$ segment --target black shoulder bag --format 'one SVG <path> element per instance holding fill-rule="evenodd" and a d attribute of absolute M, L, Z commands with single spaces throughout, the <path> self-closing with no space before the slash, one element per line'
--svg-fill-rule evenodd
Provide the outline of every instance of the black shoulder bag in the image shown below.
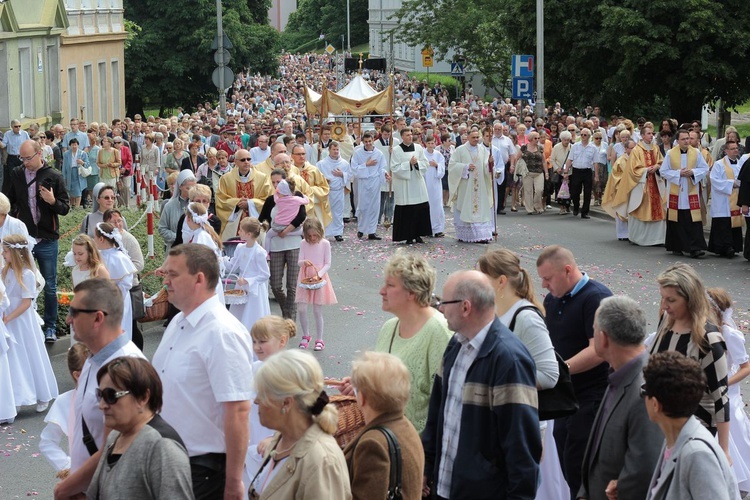
<path fill-rule="evenodd" d="M 402 459 L 400 447 L 398 440 L 394 433 L 389 429 L 383 426 L 375 426 L 367 430 L 376 430 L 381 432 L 384 436 L 388 444 L 390 465 L 389 483 L 386 500 L 402 500 L 403 496 L 402 483 Z M 351 452 L 353 457 L 354 450 Z"/>
<path fill-rule="evenodd" d="M 538 412 L 540 421 L 551 420 L 572 415 L 576 413 L 579 407 L 572 382 L 569 369 L 563 358 L 555 350 L 555 356 L 557 361 L 559 373 L 558 379 L 555 387 L 548 389 L 538 390 Z M 515 325 L 516 319 L 519 313 L 525 310 L 534 310 L 543 320 L 544 317 L 537 307 L 531 305 L 519 307 L 514 314 L 508 328 L 513 332 Z"/>

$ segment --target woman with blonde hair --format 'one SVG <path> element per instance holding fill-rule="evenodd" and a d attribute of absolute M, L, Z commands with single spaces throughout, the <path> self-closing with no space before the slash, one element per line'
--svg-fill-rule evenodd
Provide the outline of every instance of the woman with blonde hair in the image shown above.
<path fill-rule="evenodd" d="M 720 446 L 728 455 L 729 437 L 729 425 L 728 366 L 725 340 L 720 332 L 719 327 L 709 321 L 710 310 L 706 290 L 697 272 L 689 265 L 682 263 L 676 263 L 665 270 L 656 279 L 660 287 L 662 316 L 659 327 L 651 347 L 651 354 L 666 351 L 676 351 L 699 362 L 706 376 L 707 384 L 703 397 L 695 415 L 698 419 L 713 435 L 717 435 Z"/>
<path fill-rule="evenodd" d="M 337 430 L 338 414 L 336 408 L 328 403 L 322 370 L 316 359 L 310 353 L 294 350 L 281 352 L 268 358 L 255 375 L 256 401 L 261 425 L 277 431 L 271 441 L 262 466 L 250 483 L 250 498 L 314 500 L 326 498 L 351 500 L 351 490 L 344 456 L 332 434 Z"/>
<path fill-rule="evenodd" d="M 356 398 L 364 416 L 366 425 L 355 439 L 345 447 L 344 452 L 347 463 L 354 498 L 379 500 L 388 497 L 391 469 L 395 465 L 390 461 L 389 445 L 384 429 L 394 437 L 400 448 L 402 477 L 402 499 L 421 499 L 424 465 L 424 452 L 419 434 L 414 427 L 404 415 L 404 409 L 409 398 L 410 386 L 410 375 L 408 369 L 399 358 L 390 354 L 377 352 L 367 352 L 352 363 L 351 385 L 355 388 Z"/>

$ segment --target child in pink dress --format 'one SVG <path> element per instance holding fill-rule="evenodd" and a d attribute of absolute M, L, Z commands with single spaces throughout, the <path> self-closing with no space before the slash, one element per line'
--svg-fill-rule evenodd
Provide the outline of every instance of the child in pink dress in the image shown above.
<path fill-rule="evenodd" d="M 331 255 L 330 242 L 324 238 L 324 228 L 318 219 L 312 217 L 305 220 L 303 224 L 303 232 L 304 240 L 301 244 L 299 254 L 299 270 L 298 284 L 304 279 L 313 276 L 317 267 L 317 275 L 325 281 L 325 285 L 319 289 L 313 290 L 298 286 L 295 302 L 308 305 L 299 308 L 300 322 L 303 334 L 299 348 L 307 349 L 311 340 L 308 325 L 308 306 L 312 305 L 316 323 L 316 338 L 314 351 L 322 351 L 325 346 L 323 339 L 324 324 L 321 306 L 326 305 L 336 304 L 337 300 L 328 273 L 331 263 Z"/>
<path fill-rule="evenodd" d="M 274 195 L 275 206 L 273 213 L 273 222 L 271 226 L 267 231 L 264 247 L 269 252 L 271 248 L 271 241 L 293 221 L 299 212 L 299 207 L 309 204 L 309 200 L 305 195 L 299 196 L 295 196 L 295 183 L 293 179 L 280 180 Z"/>

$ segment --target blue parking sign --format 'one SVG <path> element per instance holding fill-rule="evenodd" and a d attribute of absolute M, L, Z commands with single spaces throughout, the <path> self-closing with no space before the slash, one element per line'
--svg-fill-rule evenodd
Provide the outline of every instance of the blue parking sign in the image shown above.
<path fill-rule="evenodd" d="M 533 87 L 533 78 L 513 78 L 512 85 L 512 99 L 523 99 L 528 100 L 532 99 L 534 90 Z"/>

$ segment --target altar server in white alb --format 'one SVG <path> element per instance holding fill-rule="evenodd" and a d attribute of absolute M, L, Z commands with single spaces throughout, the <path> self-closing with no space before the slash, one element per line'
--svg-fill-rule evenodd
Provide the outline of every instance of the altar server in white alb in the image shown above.
<path fill-rule="evenodd" d="M 326 238 L 334 237 L 337 242 L 343 241 L 343 234 L 344 224 L 343 220 L 344 212 L 344 205 L 345 187 L 351 182 L 351 171 L 349 163 L 340 157 L 340 144 L 336 141 L 331 141 L 328 146 L 329 155 L 324 159 L 317 163 L 317 168 L 321 171 L 328 181 L 330 187 L 329 198 L 332 220 L 326 228 L 325 233 Z"/>
<path fill-rule="evenodd" d="M 402 142 L 393 148 L 391 160 L 392 182 L 395 205 L 393 223 L 393 242 L 405 241 L 408 245 L 415 242 L 423 243 L 421 236 L 428 236 L 432 234 L 429 201 L 424 177 L 428 168 L 428 163 L 421 145 L 413 142 L 413 133 L 411 128 L 405 126 L 400 133 Z"/>
<path fill-rule="evenodd" d="M 362 137 L 362 146 L 355 149 L 351 160 L 351 169 L 357 180 L 357 194 L 356 213 L 358 224 L 358 239 L 367 234 L 368 240 L 382 240 L 380 236 L 376 234 L 380 205 L 380 184 L 385 181 L 385 173 L 387 168 L 386 159 L 382 152 L 374 147 L 374 138 L 368 130 Z"/>
<path fill-rule="evenodd" d="M 462 242 L 470 242 L 489 243 L 493 238 L 494 221 L 493 205 L 494 173 L 490 170 L 489 161 L 491 155 L 489 150 L 480 144 L 480 132 L 477 126 L 472 128 L 468 136 L 468 142 L 459 146 L 451 157 L 449 165 L 449 199 L 454 212 L 454 221 L 457 239 Z"/>
<path fill-rule="evenodd" d="M 743 162 L 739 158 L 738 142 L 728 141 L 725 150 L 727 155 L 714 164 L 710 172 L 711 186 L 711 195 L 710 214 L 712 219 L 708 250 L 713 253 L 730 258 L 734 257 L 736 253 L 742 253 L 743 239 L 742 235 L 743 219 L 738 202 L 738 196 L 740 183 L 739 175 Z"/>
<path fill-rule="evenodd" d="M 434 135 L 429 134 L 425 139 L 425 156 L 428 162 L 429 166 L 425 175 L 425 180 L 428 194 L 430 210 L 430 216 L 432 228 L 432 233 L 434 237 L 443 237 L 445 228 L 445 217 L 442 200 L 442 180 L 445 174 L 445 157 L 435 148 L 436 142 Z"/>

